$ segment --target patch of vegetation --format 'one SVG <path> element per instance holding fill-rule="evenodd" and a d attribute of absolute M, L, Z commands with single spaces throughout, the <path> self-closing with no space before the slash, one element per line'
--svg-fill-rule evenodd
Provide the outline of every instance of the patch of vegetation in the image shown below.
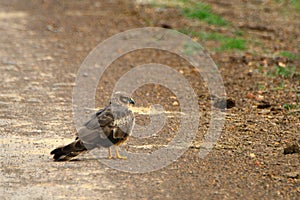
<path fill-rule="evenodd" d="M 300 11 L 300 1 L 298 0 L 289 0 L 288 3 L 289 4 L 293 7 L 298 11 Z M 286 1 L 287 0 L 275 0 L 277 3 L 284 4 Z"/>
<path fill-rule="evenodd" d="M 289 58 L 289 59 L 293 60 L 300 59 L 300 54 L 295 54 L 287 51 L 283 51 L 279 53 L 280 56 Z"/>
<path fill-rule="evenodd" d="M 275 66 L 275 73 L 278 77 L 279 76 L 286 78 L 293 76 L 295 73 L 296 75 L 296 67 L 287 66 L 285 67 L 279 66 Z"/>
<path fill-rule="evenodd" d="M 222 41 L 222 43 L 220 49 L 220 50 L 224 51 L 222 50 L 231 50 L 236 49 L 241 50 L 245 50 L 247 49 L 246 44 L 246 40 L 237 38 L 229 38 L 225 37 Z"/>
<path fill-rule="evenodd" d="M 243 36 L 244 32 L 243 34 L 243 31 L 239 30 L 235 30 L 234 33 L 236 36 Z"/>
<path fill-rule="evenodd" d="M 198 3 L 194 6 L 190 6 L 182 9 L 182 12 L 183 16 L 188 17 L 186 18 L 197 19 L 203 21 L 207 22 L 205 23 L 221 26 L 228 25 L 229 23 L 220 16 L 213 13 L 211 8 L 209 5 L 202 3 Z"/>
<path fill-rule="evenodd" d="M 288 110 L 295 109 L 299 108 L 299 105 L 295 104 L 284 104 L 283 107 L 284 108 Z"/>
<path fill-rule="evenodd" d="M 190 0 L 171 0 L 173 1 L 167 0 L 148 0 L 147 3 L 151 5 L 153 7 L 165 8 L 166 7 L 179 7 L 181 10 L 183 16 L 192 19 L 197 19 L 213 25 L 222 26 L 228 25 L 231 24 L 220 16 L 214 13 L 213 12 L 210 5 L 203 3 L 197 2 Z"/>
<path fill-rule="evenodd" d="M 298 11 L 300 11 L 300 1 L 298 0 L 289 0 L 287 3 L 287 0 L 276 0 L 274 1 L 280 4 L 285 6 L 282 7 L 286 7 L 287 5 L 291 5 L 293 7 Z"/>
<path fill-rule="evenodd" d="M 296 10 L 300 12 L 300 1 L 298 0 L 291 0 L 291 3 Z"/>
<path fill-rule="evenodd" d="M 259 66 L 258 69 L 259 72 L 264 73 L 264 75 L 266 75 L 270 77 L 274 77 L 279 76 L 284 78 L 288 78 L 293 76 L 295 75 L 299 75 L 299 72 L 297 72 L 296 67 L 290 66 L 280 66 L 276 65 L 270 70 L 265 71 L 263 66 Z"/>
<path fill-rule="evenodd" d="M 236 38 L 225 36 L 223 34 L 207 32 L 198 32 L 192 31 L 185 29 L 181 29 L 180 32 L 190 36 L 199 38 L 199 39 L 207 41 L 208 40 L 219 41 L 220 43 L 220 47 L 215 50 L 218 50 L 223 51 L 228 50 L 232 50 L 236 49 L 239 50 L 243 50 L 247 49 L 247 44 L 246 40 L 240 38 Z"/>
<path fill-rule="evenodd" d="M 265 85 L 261 84 L 258 84 L 257 86 L 258 90 L 262 90 L 261 91 L 266 89 Z"/>

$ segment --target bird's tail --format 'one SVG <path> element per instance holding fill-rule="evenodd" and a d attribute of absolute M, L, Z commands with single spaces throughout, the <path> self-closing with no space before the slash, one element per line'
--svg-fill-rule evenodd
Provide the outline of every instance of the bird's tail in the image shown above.
<path fill-rule="evenodd" d="M 59 147 L 53 150 L 53 151 L 49 154 L 54 155 L 53 158 L 55 161 L 65 161 L 69 160 L 83 152 L 87 150 L 85 146 L 84 146 L 82 141 L 77 137 L 75 141 L 65 146 L 61 147 Z"/>

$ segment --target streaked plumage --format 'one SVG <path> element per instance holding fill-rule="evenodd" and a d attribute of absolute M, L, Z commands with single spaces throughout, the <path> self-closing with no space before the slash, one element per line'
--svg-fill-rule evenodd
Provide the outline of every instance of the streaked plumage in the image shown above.
<path fill-rule="evenodd" d="M 134 124 L 134 117 L 132 112 L 128 108 L 129 104 L 134 104 L 134 100 L 119 92 L 118 92 L 114 94 L 112 99 L 109 105 L 105 108 L 100 110 L 92 116 L 90 120 L 83 125 L 78 132 L 78 137 L 76 137 L 75 141 L 65 146 L 56 148 L 50 153 L 54 155 L 53 158 L 54 160 L 59 161 L 69 160 L 83 152 L 95 148 L 100 147 L 104 147 L 109 148 L 109 158 L 112 158 L 110 147 L 113 145 L 119 145 L 126 141 L 130 135 L 132 131 Z M 117 147 L 116 150 L 116 158 L 126 158 L 119 155 Z"/>

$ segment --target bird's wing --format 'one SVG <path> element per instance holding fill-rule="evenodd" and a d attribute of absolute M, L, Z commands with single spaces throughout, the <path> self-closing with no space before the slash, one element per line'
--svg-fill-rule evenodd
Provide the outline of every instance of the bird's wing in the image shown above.
<path fill-rule="evenodd" d="M 111 112 L 107 111 L 110 109 L 107 107 L 102 109 L 101 109 L 96 112 L 91 118 L 90 120 L 86 122 L 83 126 L 87 127 L 87 128 L 92 130 L 95 129 L 99 129 L 99 128 L 104 126 L 112 122 L 113 120 L 113 119 L 112 115 L 108 114 Z"/>
<path fill-rule="evenodd" d="M 100 110 L 95 114 L 91 117 L 91 119 L 84 124 L 78 131 L 78 135 L 83 142 L 87 149 L 91 149 L 103 144 L 104 140 L 105 141 L 112 130 L 112 127 L 110 127 L 110 124 L 112 124 L 114 120 L 109 108 L 110 107 L 106 107 L 106 108 Z"/>
<path fill-rule="evenodd" d="M 115 140 L 113 139 L 126 139 L 131 133 L 134 121 L 134 117 L 132 112 L 125 107 L 121 106 L 111 106 L 110 106 L 98 111 L 89 121 L 85 123 L 83 127 L 78 131 L 78 135 L 87 147 L 89 149 L 93 148 L 97 146 L 110 146 Z M 110 144 L 108 143 L 107 139 L 111 140 Z"/>

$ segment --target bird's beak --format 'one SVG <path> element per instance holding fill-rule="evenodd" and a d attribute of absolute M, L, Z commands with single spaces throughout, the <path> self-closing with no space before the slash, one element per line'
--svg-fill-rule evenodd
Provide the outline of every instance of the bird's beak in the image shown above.
<path fill-rule="evenodd" d="M 135 104 L 135 103 L 134 99 L 130 98 L 129 103 L 133 105 Z"/>

